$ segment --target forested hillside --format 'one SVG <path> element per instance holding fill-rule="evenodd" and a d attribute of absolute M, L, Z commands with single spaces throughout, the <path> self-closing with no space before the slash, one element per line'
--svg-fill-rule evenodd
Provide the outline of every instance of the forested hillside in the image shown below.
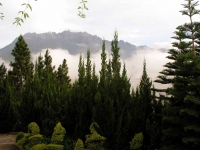
<path fill-rule="evenodd" d="M 200 22 L 193 22 L 193 16 L 200 13 L 200 11 L 195 9 L 198 3 L 191 0 L 187 0 L 187 3 L 183 5 L 185 10 L 181 11 L 182 14 L 188 16 L 190 22 L 182 25 L 178 26 L 173 37 L 176 41 L 172 43 L 173 48 L 168 51 L 168 56 L 169 62 L 166 64 L 155 82 L 168 85 L 167 89 L 158 89 L 154 87 L 150 78 L 146 70 L 147 63 L 144 59 L 143 68 L 143 73 L 139 84 L 136 89 L 131 89 L 130 79 L 127 76 L 126 64 L 122 64 L 120 60 L 120 49 L 118 45 L 118 34 L 116 30 L 111 45 L 111 59 L 107 57 L 105 41 L 102 41 L 101 54 L 101 70 L 96 75 L 95 64 L 91 64 L 90 51 L 87 51 L 87 57 L 86 62 L 80 54 L 78 69 L 78 79 L 72 82 L 68 74 L 68 67 L 66 58 L 57 69 L 52 64 L 52 57 L 47 49 L 44 56 L 39 56 L 34 65 L 31 61 L 30 51 L 26 42 L 22 36 L 19 37 L 11 53 L 14 58 L 10 63 L 11 69 L 7 70 L 3 63 L 0 67 L 0 132 L 3 133 L 13 131 L 19 132 L 16 141 L 16 145 L 21 149 L 46 149 L 105 150 L 125 150 L 132 149 L 153 150 L 157 149 L 164 150 L 198 150 L 200 146 L 200 70 Z"/>

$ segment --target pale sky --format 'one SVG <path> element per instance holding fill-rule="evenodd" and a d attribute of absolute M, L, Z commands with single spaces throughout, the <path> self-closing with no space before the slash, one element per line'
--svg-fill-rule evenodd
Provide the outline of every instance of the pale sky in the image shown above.
<path fill-rule="evenodd" d="M 152 48 L 152 49 L 145 51 L 139 51 L 128 60 L 123 60 L 127 65 L 127 71 L 128 75 L 131 79 L 133 86 L 137 85 L 140 79 L 142 72 L 143 61 L 146 59 L 148 73 L 152 80 L 155 80 L 158 74 L 163 68 L 164 64 L 169 61 L 165 58 L 168 54 L 156 50 L 159 48 L 171 48 L 171 38 L 177 26 L 178 26 L 190 21 L 188 17 L 182 15 L 179 11 L 183 9 L 181 4 L 187 2 L 183 0 L 88 0 L 87 6 L 89 10 L 85 11 L 86 17 L 85 19 L 78 17 L 78 8 L 80 0 L 30 0 L 33 11 L 27 11 L 30 17 L 31 18 L 25 20 L 25 23 L 20 26 L 13 25 L 14 18 L 18 16 L 18 12 L 24 9 L 20 4 L 25 3 L 29 0 L 0 0 L 3 6 L 0 6 L 0 12 L 4 13 L 4 19 L 0 21 L 0 48 L 4 47 L 12 42 L 15 38 L 28 32 L 42 33 L 47 32 L 63 32 L 64 30 L 68 30 L 76 32 L 86 32 L 111 41 L 113 38 L 114 31 L 117 30 L 119 35 L 119 40 L 123 40 L 137 46 L 146 45 Z M 64 57 L 67 58 L 69 66 L 69 73 L 71 71 L 71 76 L 77 76 L 78 56 L 71 56 L 65 51 L 62 50 L 58 51 L 51 51 L 53 54 L 53 63 L 58 65 L 61 64 Z M 100 53 L 94 55 L 92 59 L 97 62 L 96 64 L 97 68 L 100 68 Z M 199 15 L 193 19 L 199 21 Z M 4 61 L 0 57 L 0 62 Z M 7 62 L 8 67 L 9 62 Z"/>
<path fill-rule="evenodd" d="M 30 17 L 22 26 L 18 26 L 11 24 L 14 22 L 14 18 L 18 16 L 18 11 L 24 10 L 24 7 L 20 5 L 27 2 L 29 0 L 0 0 L 3 6 L 0 6 L 0 12 L 4 13 L 4 19 L 0 21 L 0 48 L 1 48 L 12 42 L 15 38 L 28 32 L 44 33 L 45 32 L 61 32 L 65 30 L 80 32 L 87 32 L 93 35 L 96 35 L 107 40 L 112 40 L 115 28 L 119 33 L 119 39 L 123 40 L 138 46 L 141 45 L 146 45 L 150 46 L 156 43 L 165 43 L 163 44 L 169 43 L 174 31 L 177 26 L 189 21 L 188 17 L 182 15 L 179 11 L 183 9 L 181 4 L 187 2 L 183 0 L 88 0 L 87 6 L 90 10 L 85 11 L 86 17 L 85 19 L 78 17 L 78 11 L 77 9 L 81 0 L 30 0 L 33 11 L 27 11 Z"/>

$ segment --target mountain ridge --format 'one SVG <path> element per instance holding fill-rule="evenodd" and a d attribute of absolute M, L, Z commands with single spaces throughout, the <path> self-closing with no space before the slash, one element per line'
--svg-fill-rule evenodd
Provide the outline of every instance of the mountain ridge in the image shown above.
<path fill-rule="evenodd" d="M 86 53 L 88 49 L 89 49 L 91 53 L 96 53 L 100 51 L 98 50 L 101 50 L 102 43 L 102 39 L 96 35 L 92 35 L 86 32 L 72 32 L 69 30 L 58 33 L 54 32 L 47 32 L 38 34 L 36 33 L 27 33 L 23 35 L 24 38 L 32 54 L 33 53 L 37 53 L 41 51 L 43 49 L 61 49 L 68 50 L 69 54 L 74 55 L 81 53 Z M 120 50 L 120 54 L 122 58 L 126 58 L 129 57 L 138 50 L 143 49 L 150 49 L 146 46 L 136 46 L 127 42 L 120 40 L 119 43 Z M 0 56 L 5 60 L 11 61 L 12 59 L 11 52 L 14 47 L 17 40 L 17 37 L 13 42 L 6 46 L 1 49 L 0 50 Z M 105 40 L 106 45 L 106 49 L 110 54 L 111 52 L 111 41 Z"/>

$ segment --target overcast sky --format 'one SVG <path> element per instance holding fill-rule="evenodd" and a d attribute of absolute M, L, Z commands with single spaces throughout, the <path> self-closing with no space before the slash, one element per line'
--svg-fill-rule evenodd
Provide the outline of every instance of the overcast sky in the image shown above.
<path fill-rule="evenodd" d="M 31 18 L 24 21 L 26 22 L 21 26 L 17 26 L 12 24 L 14 22 L 14 18 L 18 16 L 18 11 L 25 9 L 20 5 L 27 2 L 27 0 L 1 0 L 2 5 L 0 8 L 0 12 L 4 13 L 4 19 L 0 21 L 0 48 L 1 48 L 12 42 L 18 35 L 30 32 L 42 33 L 45 32 L 61 32 L 65 30 L 87 32 L 93 35 L 95 35 L 112 41 L 114 30 L 117 29 L 119 33 L 119 39 L 129 42 L 136 45 L 146 45 L 150 46 L 156 43 L 164 43 L 162 44 L 170 43 L 170 39 L 177 26 L 189 21 L 187 17 L 181 15 L 180 10 L 182 10 L 181 4 L 187 2 L 182 0 L 88 0 L 87 6 L 89 10 L 85 12 L 87 17 L 84 19 L 78 17 L 78 11 L 77 9 L 81 0 L 30 0 L 30 3 L 33 9 L 33 12 L 27 11 Z"/>
<path fill-rule="evenodd" d="M 0 48 L 1 48 L 12 42 L 15 38 L 28 32 L 44 33 L 45 32 L 60 32 L 67 30 L 78 32 L 87 32 L 93 35 L 96 35 L 107 40 L 112 40 L 114 31 L 117 30 L 119 34 L 119 39 L 138 46 L 141 45 L 146 45 L 154 49 L 161 48 L 170 48 L 171 38 L 176 27 L 186 22 L 189 22 L 189 18 L 182 15 L 179 11 L 183 9 L 181 4 L 187 2 L 183 0 L 88 0 L 87 6 L 90 10 L 85 11 L 86 17 L 85 19 L 78 17 L 78 11 L 77 9 L 81 0 L 29 0 L 34 11 L 27 11 L 30 17 L 29 19 L 25 20 L 25 23 L 20 26 L 13 25 L 14 18 L 18 16 L 18 11 L 25 9 L 20 5 L 27 2 L 27 0 L 0 0 L 3 5 L 0 10 L 5 16 L 3 20 L 0 20 Z M 151 63 L 147 62 L 149 66 L 150 70 L 155 70 L 157 63 L 159 69 L 166 61 L 159 62 L 166 56 L 156 51 L 151 52 L 151 55 L 149 52 L 142 52 L 142 55 L 138 54 L 133 57 L 135 59 L 133 63 L 138 61 L 140 70 L 145 57 L 149 62 L 153 58 L 155 61 Z M 194 19 L 199 21 L 199 16 Z M 157 70 L 151 73 L 156 74 L 154 73 L 159 71 Z M 136 71 L 138 66 L 135 66 Z M 141 75 L 141 70 L 139 76 Z"/>

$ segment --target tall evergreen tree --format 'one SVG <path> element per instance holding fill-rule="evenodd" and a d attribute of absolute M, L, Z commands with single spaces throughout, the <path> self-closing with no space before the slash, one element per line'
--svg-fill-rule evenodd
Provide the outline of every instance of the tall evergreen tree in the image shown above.
<path fill-rule="evenodd" d="M 191 138 L 187 132 L 188 131 L 190 132 L 187 127 L 190 125 L 186 123 L 187 118 L 185 114 L 185 108 L 190 109 L 192 108 L 190 104 L 185 102 L 187 95 L 194 93 L 189 87 L 192 83 L 190 78 L 196 74 L 191 70 L 195 67 L 193 65 L 197 58 L 195 56 L 198 51 L 199 54 L 198 41 L 196 34 L 199 30 L 199 23 L 193 22 L 192 17 L 200 12 L 194 8 L 198 5 L 198 2 L 191 2 L 194 0 L 187 0 L 188 3 L 183 5 L 186 10 L 181 11 L 183 15 L 187 15 L 190 19 L 190 23 L 185 24 L 181 26 L 177 27 L 176 36 L 173 38 L 179 41 L 172 43 L 174 47 L 178 49 L 173 49 L 169 50 L 170 56 L 167 57 L 173 60 L 173 62 L 168 63 L 164 66 L 168 68 L 161 72 L 162 75 L 158 76 L 159 79 L 155 81 L 164 84 L 171 84 L 172 86 L 164 91 L 168 94 L 168 97 L 162 97 L 163 99 L 169 101 L 165 103 L 163 114 L 162 129 L 163 127 L 162 145 L 161 149 L 165 150 L 166 149 L 188 149 L 192 145 L 196 145 L 192 148 L 195 149 L 198 147 L 198 143 L 194 142 L 196 139 Z M 193 141 L 189 140 L 187 139 L 192 139 Z"/>
<path fill-rule="evenodd" d="M 28 77 L 32 77 L 33 73 L 33 63 L 31 61 L 31 56 L 30 51 L 27 44 L 24 39 L 22 35 L 20 35 L 17 42 L 16 43 L 14 49 L 13 49 L 11 54 L 14 56 L 14 62 L 11 62 L 10 65 L 12 67 L 12 71 L 10 73 L 12 80 L 13 83 L 18 93 L 21 89 L 22 89 L 25 84 L 25 82 Z"/>
<path fill-rule="evenodd" d="M 76 103 L 76 113 L 75 111 L 76 117 L 76 121 L 75 132 L 77 137 L 82 138 L 84 137 L 86 130 L 85 132 L 86 127 L 85 120 L 82 118 L 84 118 L 88 117 L 83 115 L 86 109 L 85 92 L 86 76 L 86 72 L 84 63 L 84 59 L 83 59 L 82 55 L 80 55 L 78 69 L 78 80 L 73 86 L 73 98 L 72 98 Z"/>
<path fill-rule="evenodd" d="M 66 59 L 64 59 L 62 65 L 59 65 L 57 73 L 57 79 L 59 83 L 60 84 L 61 84 L 65 83 L 69 85 L 71 80 L 68 74 L 68 68 Z"/>
<path fill-rule="evenodd" d="M 147 131 L 147 122 L 148 122 L 152 123 L 152 119 L 151 116 L 153 112 L 152 105 L 152 95 L 151 93 L 152 83 L 150 79 L 147 74 L 146 69 L 146 61 L 144 61 L 143 68 L 143 73 L 140 81 L 139 88 L 139 96 L 140 106 L 142 109 L 141 113 L 143 114 L 142 118 L 143 118 L 142 124 L 143 128 L 143 130 L 142 130 L 144 138 L 142 150 L 143 148 L 144 150 L 148 148 L 149 145 L 150 147 L 150 136 Z"/>
<path fill-rule="evenodd" d="M 114 36 L 114 38 L 111 43 L 111 50 L 112 54 L 111 52 L 112 58 L 112 63 L 111 61 L 112 67 L 112 71 L 114 76 L 119 76 L 121 67 L 120 58 L 119 52 L 120 48 L 118 46 L 118 35 L 117 31 L 115 31 Z"/>
<path fill-rule="evenodd" d="M 8 71 L 8 74 L 10 85 L 14 87 L 13 89 L 12 87 L 14 94 L 13 101 L 15 114 L 17 119 L 19 119 L 19 115 L 18 110 L 20 109 L 20 105 L 22 98 L 24 87 L 26 83 L 27 80 L 32 78 L 33 76 L 33 64 L 31 61 L 31 56 L 30 51 L 27 44 L 22 35 L 21 34 L 18 38 L 17 43 L 16 41 L 15 46 L 11 53 L 14 57 L 14 61 L 12 62 L 10 62 L 11 70 Z"/>

